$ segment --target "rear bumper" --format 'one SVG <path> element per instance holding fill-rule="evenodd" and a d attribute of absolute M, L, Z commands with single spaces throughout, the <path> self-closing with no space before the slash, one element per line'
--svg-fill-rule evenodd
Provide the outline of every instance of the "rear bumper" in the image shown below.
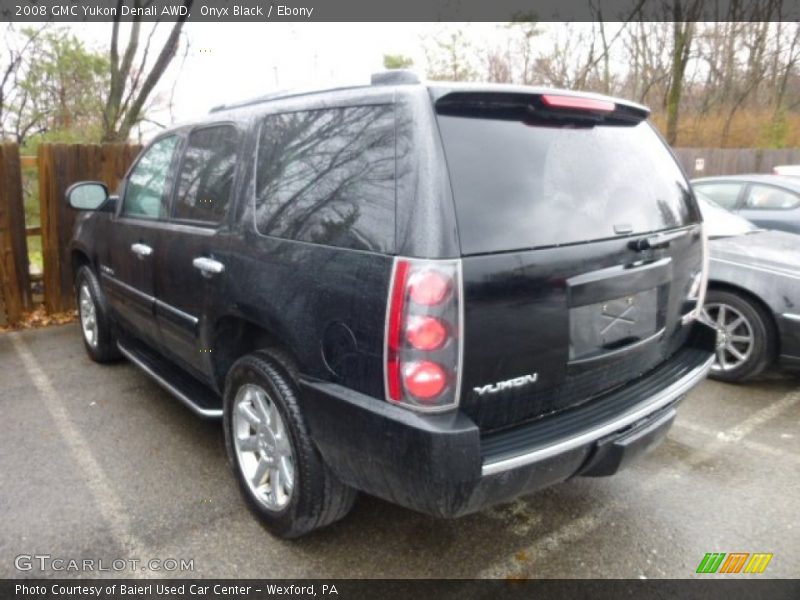
<path fill-rule="evenodd" d="M 484 436 L 474 423 L 462 413 L 425 416 L 355 393 L 335 384 L 304 382 L 302 400 L 313 437 L 327 463 L 345 483 L 378 497 L 431 515 L 446 517 L 460 516 L 579 475 L 596 476 L 611 475 L 664 437 L 675 417 L 675 407 L 688 391 L 705 377 L 713 361 L 714 330 L 697 323 L 689 344 L 653 371 L 618 389 L 577 408 Z"/>

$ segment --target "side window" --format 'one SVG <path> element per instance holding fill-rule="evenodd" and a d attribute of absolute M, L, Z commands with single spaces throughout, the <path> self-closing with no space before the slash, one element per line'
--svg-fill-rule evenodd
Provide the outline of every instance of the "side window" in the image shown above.
<path fill-rule="evenodd" d="M 800 206 L 800 196 L 786 190 L 767 185 L 752 184 L 750 188 L 745 204 L 745 208 L 750 209 L 767 209 L 772 210 L 791 209 Z"/>
<path fill-rule="evenodd" d="M 128 178 L 122 210 L 122 215 L 157 219 L 166 217 L 169 196 L 167 186 L 168 173 L 178 140 L 177 136 L 170 136 L 161 139 L 153 144 L 139 160 Z"/>
<path fill-rule="evenodd" d="M 256 221 L 259 232 L 278 237 L 362 250 L 389 251 L 394 250 L 395 172 L 394 111 L 392 105 L 378 105 L 296 112 L 268 116 L 261 125 L 257 160 Z"/>
<path fill-rule="evenodd" d="M 177 180 L 177 190 L 173 208 L 173 218 L 212 223 L 219 223 L 224 219 L 230 198 L 236 163 L 236 155 L 238 143 L 238 133 L 235 127 L 228 125 L 203 128 L 192 132 L 189 137 Z"/>
<path fill-rule="evenodd" d="M 737 201 L 744 184 L 736 183 L 704 183 L 695 185 L 696 189 L 712 199 L 720 206 L 728 210 L 732 210 L 736 208 Z"/>

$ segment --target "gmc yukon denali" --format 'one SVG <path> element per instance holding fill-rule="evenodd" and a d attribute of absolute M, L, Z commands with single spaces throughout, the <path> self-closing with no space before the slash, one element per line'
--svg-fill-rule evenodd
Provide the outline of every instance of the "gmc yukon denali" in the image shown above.
<path fill-rule="evenodd" d="M 375 74 L 370 85 L 266 97 L 216 108 L 203 120 L 162 132 L 141 153 L 113 195 L 99 182 L 78 182 L 66 192 L 70 206 L 81 211 L 70 247 L 83 341 L 97 363 L 127 357 L 201 417 L 221 418 L 232 470 L 250 507 L 276 536 L 297 537 L 345 516 L 358 490 L 437 517 L 457 517 L 573 477 L 610 475 L 663 438 L 684 395 L 708 373 L 715 344 L 715 332 L 697 320 L 707 281 L 706 245 L 700 213 L 685 175 L 639 105 L 603 96 L 531 87 L 420 82 L 411 72 Z"/>

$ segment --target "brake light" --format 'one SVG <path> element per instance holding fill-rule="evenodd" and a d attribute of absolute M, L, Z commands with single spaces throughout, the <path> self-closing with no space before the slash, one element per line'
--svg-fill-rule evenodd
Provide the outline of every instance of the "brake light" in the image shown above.
<path fill-rule="evenodd" d="M 601 112 L 610 112 L 614 111 L 616 106 L 613 102 L 609 101 L 583 97 L 545 94 L 540 97 L 543 104 L 550 108 L 569 109 L 583 110 Z"/>
<path fill-rule="evenodd" d="M 399 258 L 395 260 L 389 295 L 389 305 L 387 309 L 385 355 L 385 384 L 387 400 L 417 410 L 430 412 L 450 409 L 457 406 L 460 388 L 460 371 L 462 339 L 461 290 L 461 264 L 459 260 L 434 261 Z"/>
<path fill-rule="evenodd" d="M 406 388 L 409 393 L 419 400 L 426 401 L 434 399 L 444 390 L 447 382 L 447 376 L 443 368 L 434 362 L 428 361 L 423 361 L 419 362 L 413 362 L 407 365 L 404 370 L 404 383 Z"/>
<path fill-rule="evenodd" d="M 419 350 L 435 350 L 441 347 L 447 339 L 447 330 L 444 324 L 440 320 L 433 317 L 410 317 L 406 330 L 406 338 L 410 345 Z"/>

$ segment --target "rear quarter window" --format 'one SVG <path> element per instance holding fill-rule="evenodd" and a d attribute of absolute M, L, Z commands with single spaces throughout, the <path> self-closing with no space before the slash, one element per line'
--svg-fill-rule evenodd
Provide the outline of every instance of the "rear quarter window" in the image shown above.
<path fill-rule="evenodd" d="M 394 110 L 392 105 L 376 105 L 294 112 L 267 116 L 261 124 L 257 157 L 256 194 L 256 225 L 259 233 L 289 239 L 361 250 L 392 252 L 394 247 L 395 185 L 395 151 Z"/>
<path fill-rule="evenodd" d="M 697 219 L 688 183 L 669 151 L 648 123 L 586 126 L 531 124 L 517 120 L 468 116 L 439 115 L 438 119 L 453 189 L 462 251 L 465 255 L 569 244 L 678 227 Z"/>

